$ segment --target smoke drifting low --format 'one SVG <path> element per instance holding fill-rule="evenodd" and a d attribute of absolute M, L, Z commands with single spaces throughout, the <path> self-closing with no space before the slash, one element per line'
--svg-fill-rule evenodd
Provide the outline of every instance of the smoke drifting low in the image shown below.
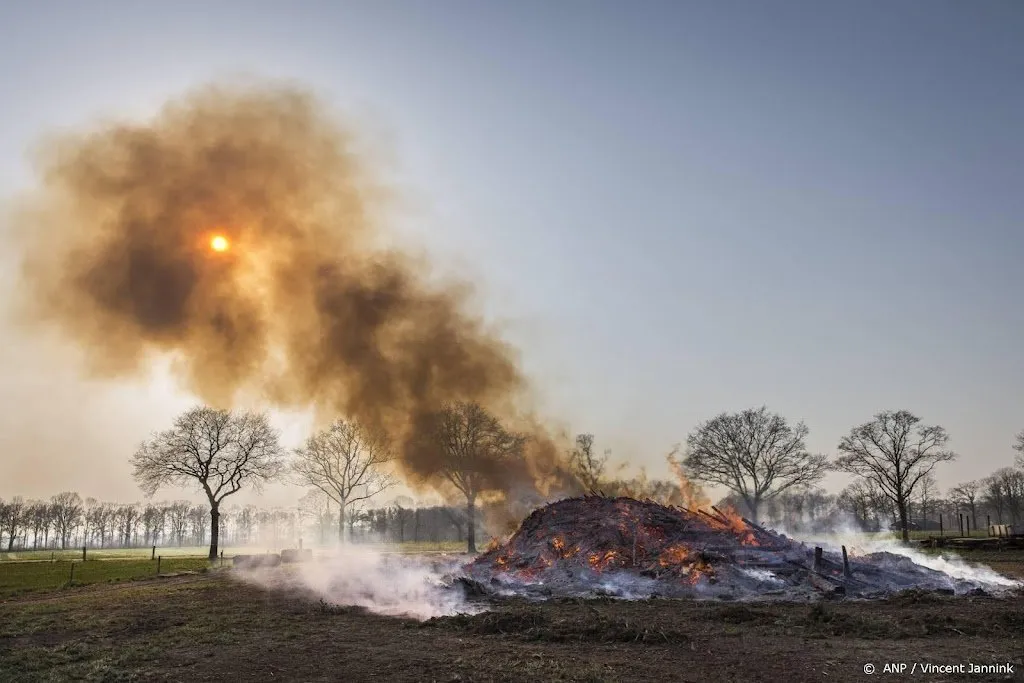
<path fill-rule="evenodd" d="M 150 122 L 109 124 L 54 140 L 42 155 L 40 187 L 18 222 L 25 245 L 22 313 L 29 321 L 54 323 L 84 352 L 90 373 L 106 378 L 145 375 L 153 355 L 170 354 L 186 387 L 213 405 L 227 407 L 241 394 L 253 394 L 284 409 L 314 408 L 323 417 L 344 416 L 387 431 L 399 442 L 402 468 L 415 479 L 432 477 L 437 466 L 425 449 L 415 449 L 417 426 L 445 400 L 474 400 L 505 414 L 526 388 L 513 351 L 467 311 L 467 287 L 427 287 L 423 264 L 397 250 L 382 248 L 382 215 L 389 199 L 356 151 L 357 135 L 332 118 L 315 96 L 294 87 L 252 85 L 245 87 L 205 87 L 170 103 Z M 558 471 L 556 448 L 542 438 L 527 471 L 501 473 L 510 488 Z"/>

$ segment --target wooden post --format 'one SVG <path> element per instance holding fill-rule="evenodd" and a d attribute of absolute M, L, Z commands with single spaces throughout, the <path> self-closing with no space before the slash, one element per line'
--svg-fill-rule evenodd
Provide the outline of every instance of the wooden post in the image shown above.
<path fill-rule="evenodd" d="M 987 535 L 991 537 L 991 520 L 990 515 L 986 515 L 986 527 Z"/>
<path fill-rule="evenodd" d="M 156 545 L 152 546 L 152 550 L 151 559 L 155 559 L 156 557 L 155 553 L 156 549 Z"/>
<path fill-rule="evenodd" d="M 83 545 L 82 550 L 82 560 L 85 561 L 86 559 L 86 554 L 87 550 L 85 545 Z"/>
<path fill-rule="evenodd" d="M 815 547 L 814 556 L 813 570 L 816 572 L 820 572 L 822 563 L 822 557 L 823 551 L 821 547 Z"/>
<path fill-rule="evenodd" d="M 224 559 L 224 552 L 222 549 L 220 552 L 220 566 L 223 567 Z"/>
<path fill-rule="evenodd" d="M 159 575 L 160 573 L 160 568 L 162 560 L 162 556 L 157 557 L 157 563 L 156 574 Z"/>
<path fill-rule="evenodd" d="M 959 515 L 959 520 L 960 534 L 962 538 L 964 534 L 964 516 L 961 512 Z"/>
<path fill-rule="evenodd" d="M 851 576 L 851 571 L 850 571 L 848 558 L 847 549 L 845 545 L 842 546 L 842 551 L 844 570 L 844 576 L 849 577 Z"/>
<path fill-rule="evenodd" d="M 970 515 L 966 515 L 966 523 L 967 537 L 971 536 L 971 520 Z"/>
<path fill-rule="evenodd" d="M 75 566 L 75 562 L 73 561 L 71 562 L 70 571 L 70 576 L 68 584 L 70 587 L 73 583 L 74 571 Z"/>

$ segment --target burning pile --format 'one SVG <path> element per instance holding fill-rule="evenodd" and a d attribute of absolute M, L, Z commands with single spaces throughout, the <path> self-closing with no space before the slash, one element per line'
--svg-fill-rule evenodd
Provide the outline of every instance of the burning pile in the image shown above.
<path fill-rule="evenodd" d="M 845 552 L 823 551 L 754 524 L 727 510 L 692 511 L 629 498 L 589 497 L 561 500 L 534 511 L 506 543 L 496 545 L 464 567 L 458 582 L 470 592 L 486 595 L 518 595 L 532 597 L 582 597 L 605 595 L 630 598 L 667 597 L 751 598 L 802 599 L 830 593 L 872 598 L 911 588 L 957 593 L 981 589 L 982 583 L 958 578 L 923 566 L 902 555 L 880 552 L 844 559 Z"/>

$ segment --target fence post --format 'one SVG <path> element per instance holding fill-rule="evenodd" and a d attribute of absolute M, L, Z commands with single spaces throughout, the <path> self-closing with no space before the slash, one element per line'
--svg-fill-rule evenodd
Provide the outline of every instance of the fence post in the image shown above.
<path fill-rule="evenodd" d="M 160 573 L 160 568 L 162 560 L 162 556 L 157 557 L 157 563 L 156 574 L 159 575 Z"/>
<path fill-rule="evenodd" d="M 970 537 L 971 535 L 971 519 L 970 515 L 966 515 L 966 522 L 967 536 Z"/>
<path fill-rule="evenodd" d="M 224 556 L 224 552 L 222 549 L 220 552 L 220 566 L 223 567 Z"/>
<path fill-rule="evenodd" d="M 69 586 L 73 585 L 74 570 L 75 566 L 75 562 L 73 561 L 71 562 L 70 571 L 70 575 L 68 584 Z"/>
<path fill-rule="evenodd" d="M 940 537 L 943 537 L 944 535 L 943 519 L 943 515 L 940 513 L 939 517 L 940 527 Z"/>
<path fill-rule="evenodd" d="M 86 559 L 86 551 L 87 553 L 86 547 L 87 546 L 83 545 L 82 550 L 82 560 L 85 561 Z"/>
<path fill-rule="evenodd" d="M 964 535 L 964 516 L 961 512 L 959 515 L 959 520 L 960 534 L 962 538 Z"/>
<path fill-rule="evenodd" d="M 153 547 L 152 545 L 152 550 L 151 559 L 155 559 L 156 557 L 155 553 L 156 549 L 156 545 L 154 545 Z"/>
<path fill-rule="evenodd" d="M 986 526 L 987 536 L 991 536 L 991 520 L 990 515 L 986 515 Z"/>

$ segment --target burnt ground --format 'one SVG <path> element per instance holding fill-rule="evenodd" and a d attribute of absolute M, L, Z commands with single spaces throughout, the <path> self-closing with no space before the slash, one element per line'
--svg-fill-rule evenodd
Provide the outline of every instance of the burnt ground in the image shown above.
<path fill-rule="evenodd" d="M 865 680 L 864 665 L 870 661 L 880 668 L 873 678 L 896 679 L 880 672 L 883 662 L 1016 663 L 1015 675 L 914 675 L 921 680 L 1024 680 L 1024 596 L 1005 599 L 910 594 L 880 602 L 827 602 L 815 604 L 704 603 L 674 600 L 630 602 L 565 600 L 541 604 L 510 601 L 494 604 L 493 612 L 420 622 L 370 614 L 358 608 L 335 607 L 283 591 L 269 591 L 236 581 L 226 571 L 28 596 L 0 603 L 0 681 L 93 680 L 213 681 L 758 681 Z"/>

